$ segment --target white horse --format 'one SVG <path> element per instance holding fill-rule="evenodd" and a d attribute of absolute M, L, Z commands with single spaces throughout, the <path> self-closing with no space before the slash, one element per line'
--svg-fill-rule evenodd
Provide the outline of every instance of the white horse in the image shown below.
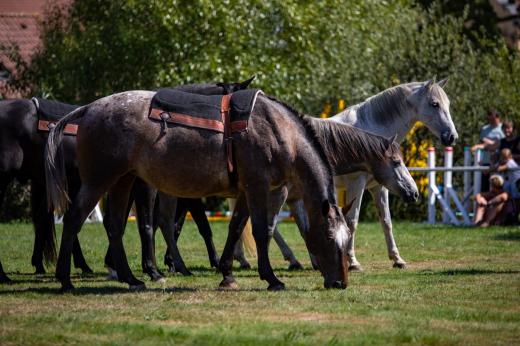
<path fill-rule="evenodd" d="M 390 88 L 355 105 L 328 119 L 330 121 L 345 123 L 386 137 L 397 136 L 396 142 L 402 142 L 409 131 L 420 120 L 445 145 L 452 145 L 458 137 L 457 132 L 451 118 L 449 108 L 450 102 L 442 87 L 446 84 L 447 78 L 437 83 L 433 80 L 403 84 Z M 392 224 L 388 198 L 388 190 L 376 182 L 372 175 L 362 172 L 335 177 L 336 187 L 344 186 L 346 190 L 347 202 L 353 204 L 347 212 L 346 219 L 352 234 L 351 240 L 348 246 L 348 254 L 350 261 L 349 270 L 363 270 L 355 255 L 354 241 L 363 194 L 366 188 L 371 194 L 375 202 L 380 222 L 384 231 L 389 257 L 393 262 L 393 266 L 399 268 L 406 268 L 406 263 L 401 257 L 393 236 Z M 291 211 L 303 236 L 306 232 L 308 225 L 301 201 L 297 200 L 288 200 Z M 292 262 L 296 260 L 291 250 L 283 240 L 279 232 L 275 229 L 274 237 L 286 259 Z M 318 268 L 311 254 L 314 269 Z"/>

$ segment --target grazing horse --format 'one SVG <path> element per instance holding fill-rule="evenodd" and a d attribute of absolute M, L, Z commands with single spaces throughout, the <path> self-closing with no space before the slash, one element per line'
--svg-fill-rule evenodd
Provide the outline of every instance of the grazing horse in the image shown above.
<path fill-rule="evenodd" d="M 31 188 L 31 212 L 35 233 L 35 240 L 31 263 L 36 269 L 36 273 L 45 273 L 44 262 L 53 262 L 55 258 L 55 233 L 54 216 L 52 210 L 48 210 L 46 202 L 46 189 L 44 169 L 44 151 L 48 133 L 38 130 L 37 104 L 29 99 L 13 99 L 0 101 L 0 206 L 4 198 L 5 191 L 9 183 L 15 178 L 22 183 L 30 180 Z M 79 177 L 75 165 L 75 137 L 67 135 L 63 142 L 64 164 L 72 198 L 79 189 Z M 79 242 L 75 238 L 73 251 L 75 267 L 81 268 L 84 273 L 92 272 L 86 263 L 79 246 Z M 55 102 L 51 102 L 54 108 L 60 108 L 65 114 L 78 107 Z M 11 281 L 4 272 L 0 262 L 0 283 Z"/>
<path fill-rule="evenodd" d="M 459 137 L 451 118 L 449 108 L 449 100 L 442 87 L 447 83 L 446 79 L 437 83 L 433 80 L 422 82 L 416 82 L 399 85 L 388 89 L 325 120 L 332 122 L 347 124 L 385 136 L 396 135 L 397 142 L 402 142 L 406 135 L 415 124 L 420 121 L 445 145 L 451 145 Z M 358 172 L 339 176 L 335 178 L 336 186 L 345 186 L 347 201 L 355 201 L 345 217 L 352 233 L 348 248 L 348 255 L 350 263 L 350 270 L 363 270 L 355 255 L 354 243 L 363 193 L 365 189 L 369 190 L 376 205 L 380 222 L 385 235 L 389 258 L 394 262 L 393 266 L 399 268 L 405 268 L 406 263 L 400 255 L 393 236 L 387 189 L 374 179 L 373 175 L 363 172 Z M 300 201 L 292 199 L 289 205 L 303 236 L 308 227 L 308 223 Z M 317 263 L 313 259 L 313 267 L 317 268 Z"/>
<path fill-rule="evenodd" d="M 132 189 L 128 205 L 128 212 L 135 199 L 138 227 L 142 245 L 142 266 L 143 272 L 147 273 L 153 281 L 163 280 L 164 275 L 158 270 L 156 262 L 154 238 L 156 229 L 160 227 L 167 244 L 167 248 L 165 256 L 165 263 L 169 268 L 169 272 L 179 272 L 185 275 L 192 275 L 186 267 L 177 246 L 178 233 L 176 229 L 175 210 L 179 208 L 181 215 L 187 207 L 191 210 L 199 228 L 199 231 L 205 242 L 211 266 L 218 267 L 218 259 L 213 242 L 211 229 L 208 222 L 200 199 L 178 199 L 156 190 L 137 177 Z M 192 84 L 175 87 L 176 90 L 202 95 L 226 95 L 235 91 L 247 89 L 256 76 L 242 82 L 207 84 Z M 105 264 L 109 271 L 109 277 L 117 279 L 117 274 L 114 268 L 110 246 L 105 257 Z M 110 232 L 111 223 L 105 222 L 105 228 Z M 107 203 L 107 213 L 111 212 L 109 203 Z"/>
<path fill-rule="evenodd" d="M 53 206 L 65 211 L 68 201 L 66 188 L 57 149 L 62 138 L 62 132 L 67 122 L 78 121 L 80 125 L 78 136 L 78 163 L 83 184 L 79 193 L 64 217 L 64 229 L 56 273 L 64 291 L 73 288 L 70 278 L 70 260 L 71 242 L 97 199 L 107 191 L 111 205 L 110 222 L 113 230 L 109 235 L 119 279 L 129 284 L 131 288 L 139 288 L 145 285 L 133 276 L 128 265 L 121 239 L 129 192 L 136 176 L 162 191 L 175 196 L 194 198 L 212 195 L 239 196 L 220 266 L 224 279 L 221 286 L 232 286 L 231 263 L 233 250 L 244 214 L 251 214 L 254 235 L 257 246 L 260 277 L 269 282 L 269 289 L 282 289 L 284 285 L 275 275 L 270 266 L 267 247 L 272 219 L 283 201 L 282 195 L 287 183 L 297 187 L 302 195 L 310 226 L 306 241 L 319 261 L 325 287 L 346 288 L 348 264 L 344 252 L 350 234 L 335 200 L 332 170 L 325 152 L 312 127 L 314 123 L 283 104 L 260 94 L 250 116 L 248 130 L 234 135 L 231 143 L 236 161 L 237 181 L 233 185 L 229 178 L 226 161 L 226 144 L 221 133 L 188 127 L 158 124 L 147 119 L 148 111 L 154 92 L 133 91 L 108 96 L 69 114 L 52 130 L 47 146 L 46 174 L 49 184 L 49 199 Z M 398 171 L 392 178 L 397 188 L 408 196 L 416 196 L 417 190 L 413 180 L 397 179 L 402 172 Z M 390 151 L 389 155 L 380 154 L 374 165 L 388 166 L 395 170 L 394 156 Z M 392 143 L 379 137 L 379 142 L 367 148 L 387 154 Z M 346 127 L 352 131 L 352 126 L 332 124 L 319 133 L 325 136 Z M 336 138 L 332 141 L 322 140 L 333 147 L 344 143 Z M 353 153 L 360 148 L 342 148 Z M 377 174 L 380 179 L 389 178 L 384 174 Z"/>

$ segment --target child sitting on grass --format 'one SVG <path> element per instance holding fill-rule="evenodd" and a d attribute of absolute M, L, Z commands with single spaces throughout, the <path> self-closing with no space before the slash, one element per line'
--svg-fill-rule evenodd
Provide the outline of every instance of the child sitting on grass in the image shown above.
<path fill-rule="evenodd" d="M 509 198 L 508 194 L 504 189 L 504 179 L 499 175 L 492 175 L 489 180 L 490 182 L 490 191 L 477 194 L 475 199 L 477 203 L 477 209 L 475 214 L 474 223 L 475 226 L 483 227 L 487 227 L 491 224 L 499 224 L 499 217 L 501 212 Z"/>

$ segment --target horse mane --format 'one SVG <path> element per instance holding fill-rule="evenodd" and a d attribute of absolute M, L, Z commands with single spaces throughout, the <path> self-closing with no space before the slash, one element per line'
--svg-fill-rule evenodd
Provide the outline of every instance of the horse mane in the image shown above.
<path fill-rule="evenodd" d="M 330 162 L 335 166 L 340 162 L 345 161 L 345 155 L 350 160 L 360 162 L 364 161 L 368 159 L 382 160 L 386 159 L 387 155 L 397 155 L 401 156 L 399 145 L 394 141 L 388 146 L 389 139 L 379 135 L 349 125 L 331 121 L 325 121 L 311 117 L 305 117 L 304 121 L 308 123 L 312 129 L 316 138 L 321 141 Z"/>
<path fill-rule="evenodd" d="M 379 122 L 384 125 L 394 122 L 397 119 L 402 117 L 402 115 L 406 113 L 406 109 L 409 107 L 406 99 L 409 94 L 408 88 L 411 84 L 402 84 L 390 88 L 370 97 L 358 105 L 357 112 L 360 119 L 372 119 Z"/>
<path fill-rule="evenodd" d="M 330 178 L 333 179 L 334 171 L 332 166 L 327 155 L 327 152 L 324 147 L 320 139 L 309 120 L 314 117 L 301 113 L 290 105 L 274 97 L 269 95 L 265 95 L 268 99 L 275 102 L 282 106 L 298 119 L 307 133 L 307 139 L 308 137 L 316 150 Z M 334 184 L 330 184 L 328 193 L 334 196 L 335 201 L 335 195 Z"/>

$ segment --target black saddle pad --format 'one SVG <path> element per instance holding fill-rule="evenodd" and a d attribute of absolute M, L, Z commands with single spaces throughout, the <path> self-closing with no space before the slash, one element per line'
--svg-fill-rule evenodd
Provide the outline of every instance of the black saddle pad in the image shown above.
<path fill-rule="evenodd" d="M 46 120 L 51 121 L 57 121 L 66 115 L 79 107 L 80 106 L 68 104 L 56 101 L 49 100 L 35 97 L 31 99 L 35 105 L 37 109 L 38 119 Z"/>
<path fill-rule="evenodd" d="M 151 101 L 150 114 L 156 109 L 171 113 L 171 118 L 166 121 L 188 126 L 217 130 L 214 128 L 202 125 L 211 122 L 221 122 L 221 103 L 223 95 L 202 95 L 169 88 L 167 89 L 159 89 Z M 238 121 L 247 121 L 254 106 L 258 93 L 262 91 L 258 89 L 247 89 L 235 92 L 232 94 L 230 102 L 230 119 L 232 123 Z M 179 120 L 186 117 L 195 118 L 195 121 L 186 121 L 182 122 Z M 175 121 L 177 115 L 179 121 Z M 196 120 L 201 118 L 201 122 Z"/>

